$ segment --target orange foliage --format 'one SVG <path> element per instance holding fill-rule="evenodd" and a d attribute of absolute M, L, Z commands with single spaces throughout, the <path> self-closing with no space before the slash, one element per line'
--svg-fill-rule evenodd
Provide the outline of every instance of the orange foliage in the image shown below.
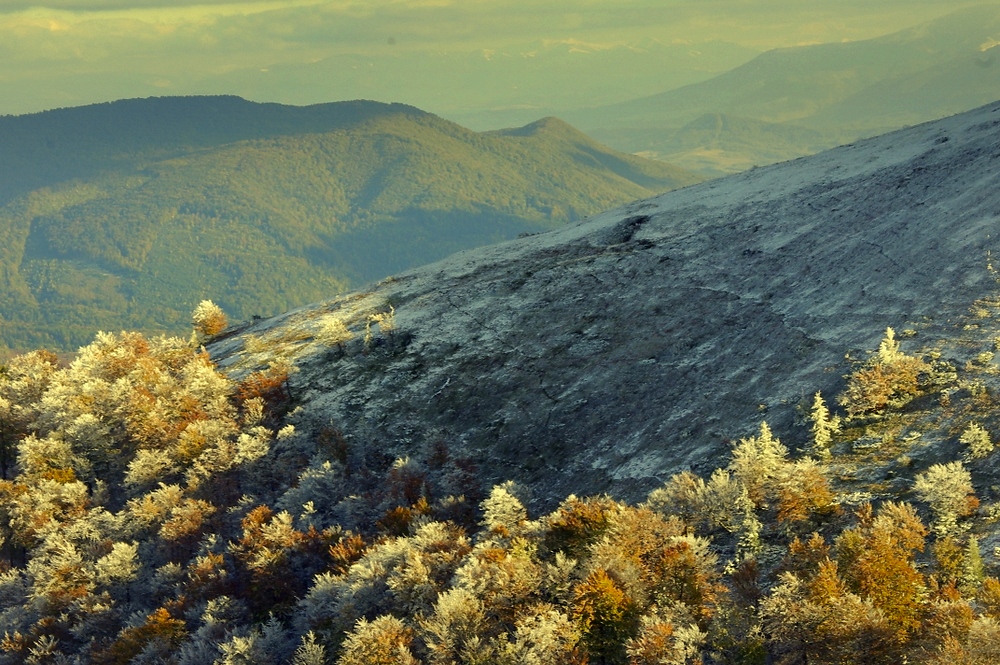
<path fill-rule="evenodd" d="M 8 653 L 26 656 L 33 643 L 32 637 L 24 635 L 18 631 L 11 633 L 5 632 L 0 642 L 0 650 Z"/>
<path fill-rule="evenodd" d="M 804 542 L 796 536 L 789 544 L 789 550 L 785 560 L 781 565 L 780 570 L 791 572 L 801 579 L 808 579 L 817 573 L 821 564 L 830 557 L 831 550 L 819 533 L 813 532 L 808 541 Z"/>
<path fill-rule="evenodd" d="M 166 609 L 161 607 L 148 615 L 144 625 L 123 629 L 113 644 L 107 649 L 94 654 L 93 662 L 98 665 L 126 665 L 142 652 L 152 643 L 159 643 L 160 648 L 166 652 L 178 646 L 188 634 L 183 620 L 174 618 Z"/>
<path fill-rule="evenodd" d="M 720 588 L 714 581 L 715 572 L 712 568 L 706 569 L 701 565 L 688 540 L 678 540 L 661 548 L 656 557 L 651 560 L 649 566 L 650 586 L 659 602 L 666 605 L 664 601 L 679 602 L 687 606 L 696 620 L 704 628 L 712 617 Z"/>
<path fill-rule="evenodd" d="M 902 642 L 919 629 L 926 603 L 924 595 L 925 579 L 916 568 L 913 560 L 914 552 L 923 550 L 927 531 L 910 505 L 887 503 L 873 520 L 870 516 L 870 508 L 861 512 L 862 524 L 843 533 L 837 541 L 838 557 L 845 582 L 851 590 L 869 601 L 884 614 L 887 623 L 898 641 Z"/>
<path fill-rule="evenodd" d="M 289 374 L 286 370 L 270 368 L 268 370 L 255 372 L 251 374 L 238 384 L 235 397 L 237 404 L 241 408 L 248 400 L 259 397 L 264 401 L 265 409 L 265 417 L 269 414 L 281 414 L 291 398 L 287 386 Z"/>
<path fill-rule="evenodd" d="M 186 583 L 184 587 L 184 595 L 196 599 L 209 599 L 227 593 L 230 582 L 224 555 L 210 552 L 204 556 L 198 558 L 188 566 Z"/>
<path fill-rule="evenodd" d="M 98 356 L 99 364 L 93 373 L 111 383 L 131 373 L 134 369 L 139 358 L 148 356 L 150 349 L 149 344 L 144 335 L 136 332 L 122 332 L 117 339 L 117 344 L 109 346 L 103 346 Z"/>
<path fill-rule="evenodd" d="M 608 528 L 610 515 L 617 511 L 619 505 L 608 497 L 595 497 L 582 500 L 573 497 L 564 501 L 555 514 L 548 518 L 547 525 L 548 529 L 544 538 L 544 546 L 551 551 L 562 551 L 573 557 L 578 558 L 584 554 L 588 546 L 598 539 Z"/>
<path fill-rule="evenodd" d="M 935 559 L 937 570 L 942 582 L 946 584 L 953 583 L 961 576 L 964 559 L 964 553 L 962 548 L 950 535 L 936 541 L 933 548 L 933 554 Z"/>
<path fill-rule="evenodd" d="M 360 535 L 349 533 L 337 543 L 329 547 L 329 554 L 332 561 L 330 567 L 333 572 L 340 574 L 346 573 L 349 568 L 364 555 L 367 548 L 363 538 Z"/>
<path fill-rule="evenodd" d="M 1000 620 L 1000 580 L 994 577 L 986 577 L 983 582 L 977 594 L 977 600 L 983 608 L 984 613 L 993 618 Z"/>
<path fill-rule="evenodd" d="M 839 401 L 846 406 L 848 415 L 852 417 L 882 410 L 886 407 L 891 399 L 895 398 L 915 396 L 919 391 L 918 376 L 930 367 L 921 359 L 902 355 L 898 360 L 890 364 L 875 362 L 859 369 L 849 376 L 846 391 Z"/>
<path fill-rule="evenodd" d="M 168 541 L 180 541 L 186 539 L 196 538 L 201 536 L 205 519 L 214 513 L 216 509 L 211 503 L 201 500 L 184 499 L 180 505 L 172 509 L 170 518 L 163 523 L 160 532 L 161 537 Z"/>
<path fill-rule="evenodd" d="M 665 662 L 677 662 L 674 658 L 674 627 L 670 622 L 659 621 L 654 624 L 645 626 L 639 636 L 629 642 L 627 649 L 629 660 L 629 665 L 659 665 Z"/>
<path fill-rule="evenodd" d="M 77 480 L 76 474 L 72 468 L 67 468 L 63 469 L 59 468 L 50 468 L 41 475 L 41 478 L 51 480 L 61 484 L 66 484 L 74 482 Z"/>
<path fill-rule="evenodd" d="M 782 483 L 778 492 L 778 521 L 785 524 L 807 521 L 813 513 L 835 512 L 837 508 L 834 504 L 834 495 L 827 480 L 817 467 L 808 467 L 803 469 L 796 468 L 795 476 Z"/>
<path fill-rule="evenodd" d="M 397 506 L 386 511 L 382 519 L 377 522 L 376 526 L 380 532 L 390 536 L 401 536 L 407 534 L 413 519 L 419 516 L 429 514 L 432 510 L 425 497 L 420 497 L 411 507 Z"/>
<path fill-rule="evenodd" d="M 635 603 L 608 574 L 605 569 L 597 569 L 574 589 L 573 614 L 579 625 L 588 654 L 597 662 L 624 662 L 624 644 L 636 635 L 640 612 Z"/>

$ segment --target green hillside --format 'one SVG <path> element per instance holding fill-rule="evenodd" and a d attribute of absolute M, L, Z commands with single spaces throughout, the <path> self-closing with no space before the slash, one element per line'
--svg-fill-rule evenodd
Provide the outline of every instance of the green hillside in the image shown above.
<path fill-rule="evenodd" d="M 637 198 L 697 181 L 698 177 L 676 168 L 611 151 L 558 120 L 547 119 L 518 130 L 479 134 L 411 107 L 360 102 L 300 108 L 218 97 L 137 100 L 0 119 L 0 150 L 4 155 L 0 192 L 0 341 L 13 348 L 41 346 L 73 350 L 99 329 L 134 328 L 150 332 L 183 330 L 194 303 L 211 296 L 236 319 L 276 313 L 444 256 L 455 251 L 546 229 Z"/>

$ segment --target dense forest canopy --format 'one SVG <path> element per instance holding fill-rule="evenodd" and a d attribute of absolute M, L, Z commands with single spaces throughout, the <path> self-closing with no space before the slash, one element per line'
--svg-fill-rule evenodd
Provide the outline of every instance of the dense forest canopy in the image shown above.
<path fill-rule="evenodd" d="M 804 417 L 810 424 L 810 438 L 796 454 L 763 422 L 757 432 L 734 442 L 729 458 L 707 477 L 680 472 L 636 506 L 605 496 L 569 496 L 550 512 L 533 516 L 531 498 L 516 481 L 481 488 L 475 459 L 452 456 L 446 440 L 401 459 L 380 458 L 377 446 L 349 445 L 335 426 L 309 436 L 296 429 L 296 367 L 280 359 L 237 380 L 218 370 L 199 344 L 232 333 L 220 308 L 205 301 L 194 312 L 192 339 L 102 333 L 67 366 L 43 350 L 17 356 L 0 370 L 0 626 L 0 663 L 356 664 L 549 663 L 581 664 L 724 663 L 995 663 L 1000 655 L 1000 585 L 994 548 L 1000 543 L 995 477 L 997 297 L 980 300 L 946 343 L 971 357 L 963 366 L 944 360 L 941 347 L 913 350 L 890 328 L 878 348 L 849 366 L 844 391 L 833 400 L 816 393 Z M 334 354 L 392 355 L 399 331 L 392 306 L 350 323 L 326 313 L 314 337 Z"/>

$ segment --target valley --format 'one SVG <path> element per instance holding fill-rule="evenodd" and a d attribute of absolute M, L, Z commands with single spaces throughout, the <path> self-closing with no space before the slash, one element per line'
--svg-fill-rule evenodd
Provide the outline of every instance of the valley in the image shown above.
<path fill-rule="evenodd" d="M 9 347 L 73 350 L 100 329 L 175 332 L 186 327 L 191 304 L 211 295 L 237 318 L 274 314 L 464 249 L 556 227 L 629 200 L 700 181 L 704 178 L 669 165 L 611 151 L 557 119 L 545 119 L 515 130 L 475 133 L 412 107 L 358 101 L 303 108 L 255 104 L 236 98 L 205 97 L 137 100 L 0 119 L 0 142 L 5 156 L 0 191 L 0 266 L 0 339 Z"/>

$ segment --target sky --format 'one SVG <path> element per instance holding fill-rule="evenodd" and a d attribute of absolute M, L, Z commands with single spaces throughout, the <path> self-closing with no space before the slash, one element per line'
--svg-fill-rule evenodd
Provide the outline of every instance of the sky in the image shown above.
<path fill-rule="evenodd" d="M 131 97 L 184 94 L 238 94 L 253 100 L 303 104 L 361 98 L 404 102 L 458 119 L 512 109 L 543 112 L 600 105 L 650 95 L 707 78 L 742 64 L 766 49 L 803 44 L 864 39 L 892 32 L 975 3 L 947 0 L 549 0 L 246 0 L 0 0 L 0 114 L 17 114 Z"/>

